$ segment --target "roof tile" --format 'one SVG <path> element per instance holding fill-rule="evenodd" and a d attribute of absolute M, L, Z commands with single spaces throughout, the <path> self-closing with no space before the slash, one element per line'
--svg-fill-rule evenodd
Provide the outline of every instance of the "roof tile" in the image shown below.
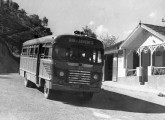
<path fill-rule="evenodd" d="M 165 36 L 165 27 L 164 26 L 160 26 L 148 24 L 142 24 L 144 25 L 159 33 L 160 34 Z"/>

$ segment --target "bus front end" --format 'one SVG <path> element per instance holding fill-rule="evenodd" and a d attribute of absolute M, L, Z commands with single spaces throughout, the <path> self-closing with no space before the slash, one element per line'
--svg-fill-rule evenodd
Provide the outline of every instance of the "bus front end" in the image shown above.
<path fill-rule="evenodd" d="M 102 80 L 103 72 L 102 67 L 103 69 L 103 47 L 97 47 L 101 44 L 97 45 L 94 41 L 90 41 L 87 39 L 79 39 L 73 40 L 76 38 L 69 38 L 68 41 L 67 45 L 59 44 L 55 44 L 53 48 L 53 73 L 52 88 L 53 90 L 70 91 L 79 93 L 83 93 L 84 98 L 87 99 L 91 99 L 93 95 L 93 93 L 99 92 L 101 89 Z"/>

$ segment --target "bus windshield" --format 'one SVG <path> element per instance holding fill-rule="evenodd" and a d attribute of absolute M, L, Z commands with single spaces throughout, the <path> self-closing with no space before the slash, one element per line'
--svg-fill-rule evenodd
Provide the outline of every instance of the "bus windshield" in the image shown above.
<path fill-rule="evenodd" d="M 102 63 L 103 61 L 103 54 L 102 50 L 88 48 L 86 46 L 85 48 L 81 46 L 75 46 L 67 47 L 67 48 L 56 45 L 54 50 L 55 52 L 55 59 L 62 59 L 67 60 L 71 62 L 76 62 L 89 63 L 93 64 L 91 63 Z"/>

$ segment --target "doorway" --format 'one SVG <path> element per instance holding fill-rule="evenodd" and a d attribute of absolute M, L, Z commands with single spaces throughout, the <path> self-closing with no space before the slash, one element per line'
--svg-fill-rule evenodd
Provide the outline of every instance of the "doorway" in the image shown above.
<path fill-rule="evenodd" d="M 113 69 L 113 59 L 114 55 L 112 53 L 111 55 L 107 55 L 106 57 L 105 64 L 105 70 L 104 68 L 105 76 L 105 81 L 112 81 Z"/>
<path fill-rule="evenodd" d="M 133 69 L 136 69 L 136 67 L 139 67 L 139 56 L 137 52 L 135 50 L 133 53 Z"/>

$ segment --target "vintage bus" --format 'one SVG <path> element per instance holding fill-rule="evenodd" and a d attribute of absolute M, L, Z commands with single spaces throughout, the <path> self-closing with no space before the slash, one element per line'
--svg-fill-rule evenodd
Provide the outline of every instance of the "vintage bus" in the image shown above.
<path fill-rule="evenodd" d="M 102 42 L 96 39 L 91 38 L 86 36 L 70 35 L 61 35 L 56 37 L 48 36 L 27 41 L 23 44 L 22 51 L 20 59 L 20 70 L 19 72 L 21 76 L 25 77 L 24 83 L 26 87 L 30 87 L 34 85 L 39 86 L 37 87 L 43 88 L 44 96 L 49 99 L 53 95 L 53 91 L 71 91 L 81 93 L 84 99 L 90 100 L 95 92 L 99 92 L 101 89 L 102 78 L 103 72 L 102 73 L 103 63 L 103 57 L 104 51 Z"/>

